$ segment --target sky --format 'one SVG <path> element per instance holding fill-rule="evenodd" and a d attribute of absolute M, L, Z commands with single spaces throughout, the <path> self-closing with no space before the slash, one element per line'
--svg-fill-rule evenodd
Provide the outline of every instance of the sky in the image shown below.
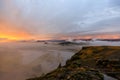
<path fill-rule="evenodd" d="M 23 39 L 21 40 L 28 39 L 58 39 L 77 38 L 120 38 L 120 0 L 0 0 L 0 40 L 7 39 L 11 39 L 18 40 Z"/>

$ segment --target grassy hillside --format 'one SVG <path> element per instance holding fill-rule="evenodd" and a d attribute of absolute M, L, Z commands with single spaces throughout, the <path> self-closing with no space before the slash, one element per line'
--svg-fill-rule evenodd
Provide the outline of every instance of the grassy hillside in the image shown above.
<path fill-rule="evenodd" d="M 72 55 L 71 59 L 67 61 L 65 66 L 63 66 L 59 65 L 57 69 L 47 74 L 40 77 L 32 78 L 27 80 L 103 80 L 103 74 L 102 76 L 101 72 L 109 75 L 118 79 L 120 79 L 120 59 L 119 61 L 120 57 L 120 47 L 114 46 L 91 46 L 89 47 L 85 47 L 80 51 L 73 56 Z"/>

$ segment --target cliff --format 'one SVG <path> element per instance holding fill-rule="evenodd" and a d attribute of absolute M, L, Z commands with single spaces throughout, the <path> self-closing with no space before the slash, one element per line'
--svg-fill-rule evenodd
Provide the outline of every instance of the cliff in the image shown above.
<path fill-rule="evenodd" d="M 120 57 L 120 47 L 114 46 L 91 46 L 89 47 L 83 47 L 83 49 L 81 50 L 73 56 L 72 55 L 71 59 L 67 61 L 65 66 L 63 66 L 59 65 L 57 69 L 45 75 L 39 77 L 28 79 L 26 80 L 103 80 L 103 74 L 102 76 L 101 72 L 110 76 L 114 77 L 118 79 L 120 79 L 120 59 L 119 61 Z"/>

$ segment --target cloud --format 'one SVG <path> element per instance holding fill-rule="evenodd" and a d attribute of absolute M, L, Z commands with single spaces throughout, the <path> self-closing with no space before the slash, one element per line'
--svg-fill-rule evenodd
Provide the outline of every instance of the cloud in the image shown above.
<path fill-rule="evenodd" d="M 116 28 L 119 28 L 119 23 L 118 23 L 120 20 L 118 19 L 120 14 L 120 9 L 118 5 L 119 1 L 117 0 L 106 0 L 102 1 L 90 0 L 92 1 L 86 0 L 54 0 L 50 1 L 46 0 L 43 1 L 39 0 L 1 0 L 2 7 L 1 5 L 0 8 L 0 13 L 1 13 L 0 17 L 0 21 L 6 23 L 4 22 L 8 23 L 8 22 L 13 25 L 9 27 L 9 29 L 20 32 L 20 30 L 24 31 L 26 33 L 36 37 L 45 36 L 45 35 L 48 37 L 55 38 L 55 35 L 66 35 L 69 33 L 79 32 L 84 34 L 85 33 L 88 31 L 92 32 L 97 33 L 98 29 L 102 34 L 102 29 L 107 33 L 110 29 L 112 33 L 118 30 L 113 30 L 112 32 L 112 26 L 116 26 Z"/>
<path fill-rule="evenodd" d="M 115 6 L 120 6 L 120 0 L 110 0 L 112 5 Z"/>

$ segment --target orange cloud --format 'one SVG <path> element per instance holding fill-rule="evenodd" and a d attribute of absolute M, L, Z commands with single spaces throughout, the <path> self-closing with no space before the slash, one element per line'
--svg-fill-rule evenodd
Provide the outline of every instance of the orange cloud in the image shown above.
<path fill-rule="evenodd" d="M 46 34 L 39 34 L 35 35 L 34 33 L 34 35 L 29 33 L 30 32 L 28 32 L 23 28 L 17 26 L 17 25 L 7 22 L 1 22 L 0 25 L 0 39 L 11 40 L 28 40 L 33 39 L 46 40 L 51 39 L 50 35 L 51 36 L 52 35 Z"/>
<path fill-rule="evenodd" d="M 12 40 L 17 40 L 26 38 L 26 39 L 31 37 L 31 35 L 26 32 L 25 31 L 21 29 L 16 27 L 17 26 L 6 22 L 2 22 L 1 24 L 0 22 L 0 38 L 4 38 Z"/>
<path fill-rule="evenodd" d="M 105 34 L 103 35 L 99 35 L 95 36 L 96 38 L 103 39 L 120 39 L 120 34 Z"/>

